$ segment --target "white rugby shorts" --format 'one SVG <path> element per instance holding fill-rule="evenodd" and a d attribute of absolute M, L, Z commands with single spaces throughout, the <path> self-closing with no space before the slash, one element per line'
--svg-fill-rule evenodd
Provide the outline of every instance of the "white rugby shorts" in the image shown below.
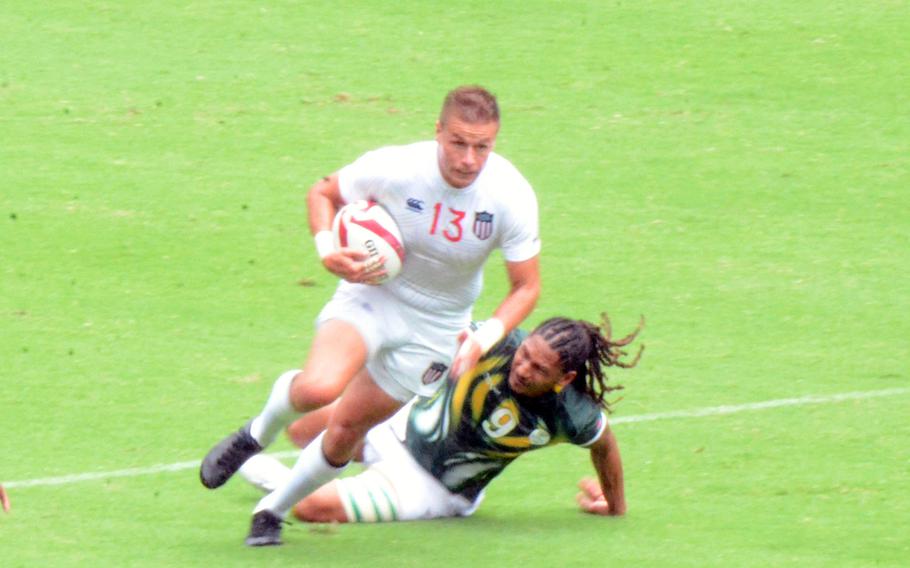
<path fill-rule="evenodd" d="M 430 313 L 413 307 L 398 299 L 382 287 L 342 282 L 329 302 L 324 306 L 317 319 L 317 326 L 331 319 L 342 320 L 354 326 L 365 341 L 369 354 L 366 367 L 376 384 L 392 397 L 403 402 L 409 400 L 415 395 L 429 396 L 433 394 L 447 375 L 456 350 L 458 333 L 470 324 L 470 314 Z"/>
<path fill-rule="evenodd" d="M 355 476 L 338 479 L 334 481 L 349 522 L 376 522 L 421 520 L 472 515 L 483 499 L 483 492 L 473 503 L 464 497 L 450 492 L 412 458 L 406 447 L 396 433 L 399 429 L 402 439 L 406 424 L 407 412 L 401 412 L 392 419 L 371 429 L 367 437 L 367 451 L 375 461 L 363 472 Z"/>

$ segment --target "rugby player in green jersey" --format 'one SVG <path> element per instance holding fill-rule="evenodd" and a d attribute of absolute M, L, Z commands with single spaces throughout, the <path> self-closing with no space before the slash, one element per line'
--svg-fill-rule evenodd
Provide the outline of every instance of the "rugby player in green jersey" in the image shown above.
<path fill-rule="evenodd" d="M 571 443 L 588 449 L 598 478 L 581 480 L 578 504 L 588 513 L 616 516 L 626 513 L 622 466 L 618 444 L 608 424 L 606 393 L 623 387 L 608 385 L 604 367 L 633 367 L 642 353 L 626 363 L 622 349 L 633 341 L 641 327 L 627 337 L 614 341 L 606 314 L 601 327 L 582 320 L 552 317 L 529 334 L 516 329 L 486 354 L 473 369 L 438 390 L 433 396 L 420 398 L 398 415 L 370 431 L 362 451 L 367 470 L 355 476 L 333 480 L 296 504 L 294 515 L 306 522 L 364 522 L 413 520 L 471 515 L 481 502 L 484 487 L 517 457 L 529 451 L 561 443 Z M 290 470 L 272 457 L 261 455 L 252 457 L 240 471 L 247 480 L 266 490 L 281 483 Z M 293 441 L 303 446 L 319 432 L 326 417 L 311 413 L 288 429 Z M 271 544 L 280 544 L 278 535 Z"/>

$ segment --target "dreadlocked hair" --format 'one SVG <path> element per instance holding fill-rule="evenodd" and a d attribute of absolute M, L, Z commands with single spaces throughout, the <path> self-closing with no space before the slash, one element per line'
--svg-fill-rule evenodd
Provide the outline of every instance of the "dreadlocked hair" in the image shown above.
<path fill-rule="evenodd" d="M 644 349 L 644 344 L 640 348 L 632 361 L 623 360 L 628 354 L 621 349 L 632 343 L 644 326 L 644 316 L 641 317 L 638 327 L 627 336 L 616 340 L 612 339 L 612 328 L 608 315 L 603 312 L 600 326 L 583 320 L 577 320 L 561 317 L 551 318 L 541 323 L 531 334 L 541 336 L 558 355 L 564 372 L 575 371 L 577 376 L 569 386 L 591 397 L 611 413 L 611 403 L 604 400 L 607 393 L 625 388 L 621 385 L 609 385 L 603 368 L 613 366 L 623 368 L 631 368 L 637 364 Z"/>

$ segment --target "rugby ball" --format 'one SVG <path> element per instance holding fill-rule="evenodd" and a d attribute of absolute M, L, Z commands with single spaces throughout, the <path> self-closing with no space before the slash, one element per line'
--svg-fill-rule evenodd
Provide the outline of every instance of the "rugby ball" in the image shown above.
<path fill-rule="evenodd" d="M 385 258 L 384 267 L 387 274 L 378 281 L 372 283 L 377 285 L 385 283 L 398 275 L 401 270 L 405 255 L 405 251 L 400 230 L 393 218 L 381 205 L 374 201 L 360 200 L 348 204 L 339 209 L 333 221 L 332 230 L 336 250 L 343 248 L 351 248 L 368 254 L 370 259 Z"/>

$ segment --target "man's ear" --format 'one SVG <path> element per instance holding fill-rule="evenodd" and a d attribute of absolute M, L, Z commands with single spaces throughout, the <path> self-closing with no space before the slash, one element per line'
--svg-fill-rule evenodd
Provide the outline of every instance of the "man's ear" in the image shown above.
<path fill-rule="evenodd" d="M 569 384 L 576 378 L 577 372 L 573 370 L 564 374 L 554 386 L 553 390 L 558 393 L 562 391 Z"/>

